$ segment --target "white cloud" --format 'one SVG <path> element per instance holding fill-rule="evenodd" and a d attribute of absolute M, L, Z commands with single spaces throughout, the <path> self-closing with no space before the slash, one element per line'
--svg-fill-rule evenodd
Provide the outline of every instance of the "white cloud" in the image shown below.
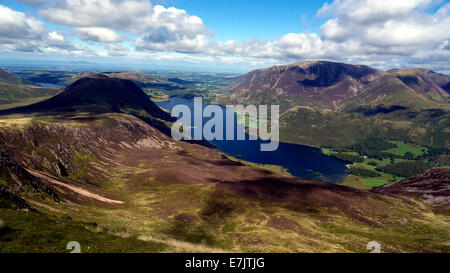
<path fill-rule="evenodd" d="M 64 41 L 64 39 L 65 39 L 63 35 L 59 34 L 55 31 L 51 32 L 49 32 L 48 35 L 50 40 L 59 41 Z"/>
<path fill-rule="evenodd" d="M 137 50 L 145 50 L 153 52 L 161 51 L 218 56 L 236 56 L 247 62 L 265 58 L 269 63 L 276 59 L 280 62 L 291 62 L 309 59 L 323 59 L 363 63 L 384 68 L 389 67 L 394 60 L 399 64 L 406 65 L 419 63 L 426 64 L 425 59 L 436 64 L 437 60 L 430 61 L 431 56 L 438 55 L 446 61 L 439 60 L 440 66 L 450 68 L 445 62 L 450 63 L 447 52 L 444 48 L 450 47 L 446 41 L 450 40 L 450 18 L 449 14 L 450 4 L 441 5 L 434 13 L 428 11 L 435 3 L 429 0 L 392 1 L 382 0 L 336 0 L 331 4 L 325 3 L 318 12 L 318 16 L 331 16 L 320 28 L 320 33 L 289 33 L 271 41 L 253 39 L 239 44 L 234 41 L 218 42 L 211 39 L 204 35 L 198 35 L 194 38 L 179 36 L 163 31 L 157 31 L 140 37 L 135 44 Z"/>
<path fill-rule="evenodd" d="M 165 8 L 159 5 L 154 6 L 147 0 L 61 0 L 49 5 L 43 5 L 38 13 L 47 20 L 51 22 L 63 25 L 77 27 L 100 27 L 119 30 L 130 33 L 141 34 L 154 30 L 164 29 L 169 33 L 183 35 L 190 38 L 195 38 L 198 34 L 211 35 L 212 31 L 205 27 L 202 21 L 199 17 L 188 14 L 185 10 L 177 9 L 173 7 Z"/>
<path fill-rule="evenodd" d="M 391 46 L 416 46 L 432 45 L 450 37 L 450 18 L 448 12 L 448 5 L 444 5 L 443 7 L 433 14 L 426 13 L 424 9 L 431 4 L 430 0 L 391 1 L 383 0 L 368 0 L 364 1 L 350 0 L 341 1 L 337 0 L 331 4 L 325 4 L 318 12 L 319 16 L 332 13 L 338 16 L 329 20 L 321 27 L 322 38 L 340 42 L 357 39 L 362 44 L 384 47 Z"/>
<path fill-rule="evenodd" d="M 49 31 L 43 22 L 33 17 L 26 15 L 21 12 L 15 11 L 0 4 L 0 49 L 10 51 L 33 52 L 57 52 L 67 54 L 80 52 L 81 51 L 86 52 L 87 49 L 81 47 L 73 44 L 66 39 L 63 34 L 59 33 L 56 31 Z"/>
<path fill-rule="evenodd" d="M 318 11 L 318 15 L 335 16 L 327 21 L 321 28 L 321 39 L 335 43 L 339 46 L 354 45 L 354 49 L 350 52 L 342 51 L 346 54 L 339 54 L 335 57 L 356 57 L 361 60 L 363 56 L 367 62 L 379 63 L 382 59 L 385 66 L 389 66 L 391 60 L 395 60 L 404 65 L 415 64 L 415 56 L 422 58 L 433 55 L 445 41 L 450 40 L 450 4 L 441 5 L 435 12 L 430 12 L 432 7 L 436 7 L 434 2 L 429 0 L 416 0 L 402 1 L 372 0 L 361 1 L 351 0 L 336 0 L 331 4 L 326 4 Z M 447 55 L 446 62 L 450 62 Z"/>
<path fill-rule="evenodd" d="M 77 35 L 83 40 L 96 42 L 113 43 L 120 42 L 123 38 L 113 30 L 119 30 L 125 33 L 139 36 L 136 42 L 136 46 L 139 50 L 154 51 L 170 51 L 190 53 L 204 53 L 203 50 L 211 43 L 207 37 L 213 34 L 203 23 L 199 17 L 188 14 L 186 11 L 172 7 L 166 8 L 159 5 L 154 6 L 147 0 L 64 0 L 45 5 L 39 5 L 39 14 L 48 21 L 58 24 L 75 27 Z M 123 55 L 123 50 L 109 52 L 115 55 Z"/>
<path fill-rule="evenodd" d="M 190 14 L 186 11 L 172 7 L 154 6 L 147 0 L 62 0 L 58 1 L 36 0 L 21 0 L 38 8 L 41 17 L 53 23 L 73 27 L 77 35 L 83 40 L 106 44 L 103 51 L 96 54 L 106 56 L 125 56 L 132 49 L 117 42 L 134 40 L 135 51 L 146 52 L 156 60 L 177 60 L 181 59 L 192 62 L 213 62 L 236 63 L 240 61 L 254 65 L 294 62 L 309 59 L 324 59 L 372 65 L 381 68 L 388 68 L 394 66 L 426 66 L 443 70 L 450 70 L 450 4 L 435 0 L 335 0 L 331 3 L 325 3 L 316 14 L 327 19 L 318 33 L 288 33 L 276 39 L 269 41 L 253 39 L 239 43 L 235 41 L 220 42 L 214 39 L 214 33 L 204 25 L 202 19 Z M 60 47 L 68 41 L 65 37 L 49 33 L 41 21 L 17 12 L 19 16 L 8 16 L 10 25 L 0 24 L 0 43 L 6 44 L 4 39 L 14 39 L 8 36 L 21 35 L 7 46 L 27 49 L 39 47 L 39 43 L 32 37 L 44 35 L 47 44 L 51 42 L 54 48 L 58 46 L 58 37 Z M 0 22 L 8 22 L 3 17 L 0 9 Z"/>
<path fill-rule="evenodd" d="M 0 5 L 0 36 L 4 38 L 19 39 L 31 39 L 39 37 L 45 32 L 46 32 L 46 28 L 44 23 L 32 17 L 26 16 L 24 13 L 15 11 L 7 7 Z"/>
<path fill-rule="evenodd" d="M 396 1 L 384 0 L 335 0 L 332 4 L 326 3 L 319 9 L 317 14 L 324 16 L 329 15 L 338 17 L 342 19 L 360 23 L 370 23 L 383 22 L 393 17 L 403 19 L 410 16 L 413 11 L 418 8 L 422 9 L 430 5 L 433 1 L 429 0 L 400 0 Z"/>
<path fill-rule="evenodd" d="M 83 40 L 98 42 L 109 43 L 113 43 L 122 41 L 122 37 L 112 30 L 107 28 L 93 27 L 86 27 L 84 28 L 76 28 L 76 31 L 79 38 Z"/>
<path fill-rule="evenodd" d="M 5 49 L 9 50 L 28 51 L 34 51 L 38 46 L 38 40 L 47 33 L 47 30 L 44 23 L 32 17 L 26 16 L 24 13 L 15 11 L 0 4 L 0 46 Z"/>

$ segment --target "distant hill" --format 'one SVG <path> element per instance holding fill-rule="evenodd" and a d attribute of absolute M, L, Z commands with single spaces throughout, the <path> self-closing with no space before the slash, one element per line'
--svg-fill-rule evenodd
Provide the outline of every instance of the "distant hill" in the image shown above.
<path fill-rule="evenodd" d="M 0 109 L 3 109 L 15 107 L 28 104 L 48 98 L 54 95 L 60 91 L 54 88 L 50 88 L 42 87 L 35 85 L 28 84 L 22 83 L 21 79 L 5 71 L 0 69 Z"/>
<path fill-rule="evenodd" d="M 21 83 L 21 82 L 20 78 L 17 77 L 1 69 L 0 70 L 0 82 L 17 83 Z"/>
<path fill-rule="evenodd" d="M 185 89 L 185 88 L 163 78 L 153 75 L 145 73 L 125 71 L 106 71 L 100 73 L 109 77 L 114 78 L 124 79 L 133 81 L 135 84 L 141 88 L 154 88 L 166 90 L 170 90 Z M 95 73 L 86 72 L 82 72 L 67 78 L 63 78 L 62 80 L 65 85 L 69 85 L 79 79 L 95 74 Z"/>
<path fill-rule="evenodd" d="M 284 141 L 316 146 L 342 146 L 373 136 L 410 141 L 424 145 L 449 146 L 450 133 L 448 130 L 450 105 L 449 100 L 450 76 L 423 69 L 398 69 L 385 72 L 367 66 L 321 61 L 306 62 L 255 70 L 243 76 L 225 88 L 225 94 L 220 98 L 221 104 L 280 104 L 280 138 Z"/>

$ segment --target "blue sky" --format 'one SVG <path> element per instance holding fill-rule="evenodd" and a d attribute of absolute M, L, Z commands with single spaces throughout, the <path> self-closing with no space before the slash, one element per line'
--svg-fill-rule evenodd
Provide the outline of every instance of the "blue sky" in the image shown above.
<path fill-rule="evenodd" d="M 178 0 L 173 1 L 155 1 L 155 3 L 170 4 L 174 5 L 178 8 L 184 9 L 195 15 L 203 19 L 205 25 L 215 31 L 219 40 L 234 40 L 242 41 L 254 38 L 272 40 L 285 34 L 290 32 L 317 31 L 320 24 L 324 20 L 315 16 L 318 9 L 322 6 L 325 1 L 304 1 L 286 0 L 282 1 L 258 0 L 218 0 L 214 1 L 196 0 Z"/>
<path fill-rule="evenodd" d="M 382 69 L 402 67 L 423 67 L 446 73 L 450 70 L 450 1 L 436 0 L 378 0 L 280 1 L 258 0 L 91 0 L 7 0 L 0 2 L 0 63 L 22 63 L 26 61 L 80 61 L 116 67 L 148 68 L 169 67 L 191 69 L 245 72 L 257 68 L 316 59 L 369 65 Z"/>

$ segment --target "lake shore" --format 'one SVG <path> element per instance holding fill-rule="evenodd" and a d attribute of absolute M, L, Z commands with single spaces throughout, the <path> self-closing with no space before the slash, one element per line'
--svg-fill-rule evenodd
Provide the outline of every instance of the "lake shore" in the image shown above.
<path fill-rule="evenodd" d="M 252 140 L 247 137 L 245 140 L 213 140 L 209 141 L 222 152 L 233 157 L 244 161 L 262 165 L 273 165 L 284 169 L 293 176 L 308 179 L 320 180 L 334 184 L 338 184 L 342 183 L 347 175 L 347 162 L 341 160 L 324 153 L 321 148 L 294 143 L 279 142 L 276 151 L 266 152 L 261 152 L 261 145 L 266 142 L 260 139 Z M 194 102 L 183 98 L 171 98 L 171 101 L 154 101 L 158 106 L 169 110 L 178 105 L 183 104 L 189 107 L 193 113 Z M 241 130 L 245 130 L 245 126 L 238 123 L 238 119 L 234 117 L 234 132 Z M 211 118 L 204 118 L 203 125 Z M 224 113 L 224 124 L 226 124 L 226 116 Z M 202 104 L 205 107 L 209 104 Z M 192 115 L 191 118 L 193 123 Z"/>

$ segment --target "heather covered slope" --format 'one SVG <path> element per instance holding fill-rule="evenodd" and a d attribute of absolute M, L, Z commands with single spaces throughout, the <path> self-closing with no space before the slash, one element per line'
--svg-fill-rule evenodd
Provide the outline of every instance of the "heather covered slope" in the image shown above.
<path fill-rule="evenodd" d="M 284 109 L 289 106 L 300 105 L 324 108 L 327 109 L 336 109 L 336 103 L 347 98 L 353 97 L 361 92 L 364 85 L 382 76 L 383 72 L 371 68 L 366 66 L 357 66 L 330 62 L 314 61 L 281 66 L 275 66 L 270 68 L 257 70 L 251 72 L 243 76 L 235 82 L 227 87 L 227 90 L 232 93 L 229 98 L 232 102 L 244 102 L 250 104 L 276 104 L 273 102 L 280 102 Z"/>
<path fill-rule="evenodd" d="M 0 249 L 7 251 L 65 251 L 67 229 L 74 231 L 72 240 L 80 239 L 83 252 L 134 251 L 168 251 L 209 252 L 231 251 L 286 252 L 340 252 L 355 251 L 364 252 L 367 241 L 378 240 L 386 252 L 409 251 L 448 251 L 449 223 L 446 216 L 434 213 L 431 208 L 421 202 L 314 181 L 282 176 L 266 169 L 248 166 L 231 160 L 217 151 L 198 145 L 175 141 L 136 117 L 121 112 L 79 117 L 70 117 L 52 121 L 23 121 L 20 126 L 3 123 L 0 134 L 2 156 L 1 173 L 0 217 L 12 229 L 0 237 Z M 47 232 L 41 234 L 34 228 L 37 223 Z M 19 214 L 12 213 L 15 208 L 22 208 Z M 34 234 L 46 239 L 43 244 Z M 32 210 L 46 213 L 45 217 Z"/>

